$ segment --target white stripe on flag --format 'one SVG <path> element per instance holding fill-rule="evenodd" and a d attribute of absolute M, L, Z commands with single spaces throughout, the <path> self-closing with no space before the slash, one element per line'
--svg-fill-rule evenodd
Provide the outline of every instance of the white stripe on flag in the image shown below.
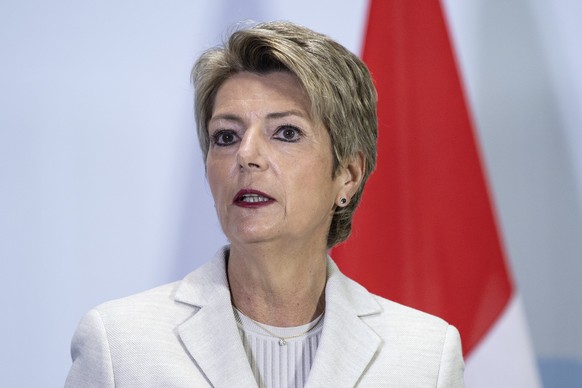
<path fill-rule="evenodd" d="M 520 296 L 514 294 L 506 308 L 489 332 L 471 353 L 466 361 L 465 381 L 467 388 L 531 388 L 542 387 L 540 379 L 527 324 Z"/>

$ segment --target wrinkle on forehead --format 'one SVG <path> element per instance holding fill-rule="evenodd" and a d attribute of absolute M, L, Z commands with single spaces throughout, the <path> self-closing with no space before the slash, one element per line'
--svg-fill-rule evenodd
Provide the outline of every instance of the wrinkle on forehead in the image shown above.
<path fill-rule="evenodd" d="M 211 118 L 216 114 L 217 101 L 221 100 L 221 103 L 228 101 L 249 104 L 262 101 L 274 101 L 280 99 L 288 101 L 290 96 L 293 100 L 309 119 L 313 119 L 310 98 L 297 77 L 292 73 L 285 71 L 277 71 L 264 74 L 249 72 L 242 72 L 233 75 L 224 82 L 219 88 L 215 96 Z M 240 99 L 241 88 L 245 97 Z M 231 96 L 225 95 L 225 93 L 231 94 Z M 224 87 L 228 84 L 228 88 Z"/>

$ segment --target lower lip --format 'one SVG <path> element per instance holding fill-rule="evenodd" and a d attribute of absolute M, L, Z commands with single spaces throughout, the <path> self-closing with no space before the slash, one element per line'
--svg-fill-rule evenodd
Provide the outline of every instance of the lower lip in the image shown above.
<path fill-rule="evenodd" d="M 275 202 L 271 200 L 267 201 L 257 202 L 253 202 L 235 201 L 233 204 L 238 207 L 247 208 L 258 208 L 270 205 L 271 204 Z"/>

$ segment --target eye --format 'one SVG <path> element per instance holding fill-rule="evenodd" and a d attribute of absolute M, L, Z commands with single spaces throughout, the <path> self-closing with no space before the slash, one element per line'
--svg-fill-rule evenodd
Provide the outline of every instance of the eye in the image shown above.
<path fill-rule="evenodd" d="M 294 126 L 290 125 L 284 125 L 279 127 L 278 127 L 274 135 L 275 138 L 283 141 L 290 142 L 295 142 L 299 141 L 302 136 L 302 131 L 298 128 Z"/>
<path fill-rule="evenodd" d="M 212 136 L 212 140 L 214 145 L 221 146 L 228 146 L 237 142 L 238 136 L 235 131 L 231 130 L 217 130 Z"/>

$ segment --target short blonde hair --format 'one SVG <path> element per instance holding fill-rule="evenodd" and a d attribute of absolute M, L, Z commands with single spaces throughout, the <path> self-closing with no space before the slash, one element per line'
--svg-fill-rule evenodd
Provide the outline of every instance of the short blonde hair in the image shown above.
<path fill-rule="evenodd" d="M 213 48 L 203 53 L 194 65 L 191 76 L 195 89 L 195 113 L 200 146 L 205 160 L 208 152 L 210 141 L 207 126 L 213 111 L 216 93 L 225 80 L 234 74 L 245 71 L 264 74 L 275 71 L 288 71 L 297 77 L 308 95 L 314 116 L 320 119 L 329 132 L 333 149 L 334 172 L 362 151 L 365 161 L 365 169 L 360 187 L 345 207 L 336 207 L 328 235 L 327 242 L 328 249 L 347 239 L 351 232 L 352 218 L 360 200 L 366 180 L 375 168 L 377 152 L 377 95 L 368 69 L 358 57 L 327 36 L 289 22 L 269 22 L 234 31 L 223 46 Z"/>

